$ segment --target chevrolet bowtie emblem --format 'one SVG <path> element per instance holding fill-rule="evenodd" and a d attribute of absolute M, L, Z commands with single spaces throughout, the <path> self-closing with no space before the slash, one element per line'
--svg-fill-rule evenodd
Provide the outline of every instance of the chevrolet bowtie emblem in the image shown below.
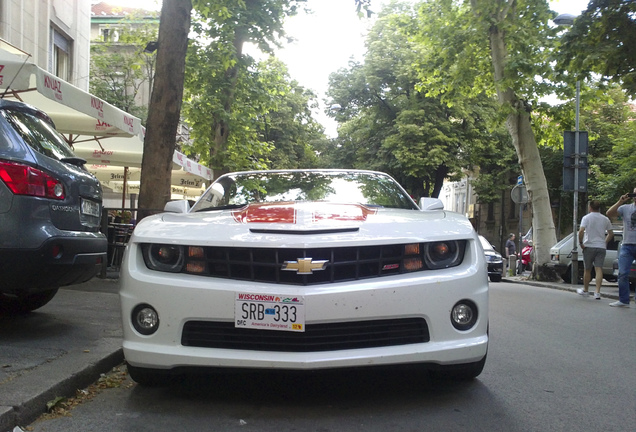
<path fill-rule="evenodd" d="M 300 258 L 296 261 L 286 261 L 283 263 L 282 270 L 291 271 L 295 271 L 299 274 L 313 274 L 313 270 L 314 271 L 324 270 L 328 261 L 326 260 L 321 260 L 313 261 L 312 258 Z"/>

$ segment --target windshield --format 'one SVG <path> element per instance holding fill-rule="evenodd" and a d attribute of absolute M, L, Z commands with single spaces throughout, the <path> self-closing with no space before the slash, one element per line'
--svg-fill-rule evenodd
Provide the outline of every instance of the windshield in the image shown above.
<path fill-rule="evenodd" d="M 484 250 L 494 250 L 494 248 L 487 239 L 482 236 L 479 236 L 480 241 Z"/>
<path fill-rule="evenodd" d="M 369 206 L 408 209 L 417 209 L 417 207 L 403 189 L 389 176 L 381 173 L 350 171 L 274 171 L 270 172 L 254 172 L 230 174 L 221 177 L 214 182 L 193 208 L 192 212 L 240 207 L 254 203 L 294 202 L 299 201 L 316 201 L 332 203 L 355 203 Z"/>

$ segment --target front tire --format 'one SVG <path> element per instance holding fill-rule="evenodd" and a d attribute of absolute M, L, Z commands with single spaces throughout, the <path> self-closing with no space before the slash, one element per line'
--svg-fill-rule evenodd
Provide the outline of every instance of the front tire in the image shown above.
<path fill-rule="evenodd" d="M 490 277 L 490 281 L 493 282 L 500 282 L 502 279 L 502 275 L 491 275 Z"/>
<path fill-rule="evenodd" d="M 58 288 L 48 290 L 30 294 L 14 296 L 5 294 L 0 294 L 0 311 L 10 314 L 25 314 L 37 309 L 47 304 L 56 295 Z"/>

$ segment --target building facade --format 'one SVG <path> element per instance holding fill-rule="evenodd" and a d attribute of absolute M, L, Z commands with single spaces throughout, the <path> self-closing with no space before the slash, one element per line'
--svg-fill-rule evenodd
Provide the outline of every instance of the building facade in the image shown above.
<path fill-rule="evenodd" d="M 532 218 L 531 203 L 525 204 L 517 204 L 512 200 L 511 193 L 513 186 L 503 192 L 500 199 L 496 202 L 482 204 L 478 202 L 478 198 L 471 186 L 472 176 L 466 176 L 462 180 L 453 182 L 445 180 L 438 198 L 443 202 L 445 209 L 463 214 L 468 217 L 478 233 L 488 239 L 499 251 L 503 251 L 504 246 L 509 234 L 513 233 L 517 235 L 517 241 L 532 227 Z"/>
<path fill-rule="evenodd" d="M 83 0 L 1 0 L 0 5 L 0 38 L 31 56 L 31 60 L 41 68 L 51 73 L 83 90 L 88 91 L 90 54 L 90 29 L 91 7 L 90 2 Z"/>

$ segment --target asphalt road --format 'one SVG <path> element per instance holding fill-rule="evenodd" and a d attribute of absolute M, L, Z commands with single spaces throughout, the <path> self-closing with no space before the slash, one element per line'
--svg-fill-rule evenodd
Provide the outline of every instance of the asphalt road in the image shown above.
<path fill-rule="evenodd" d="M 114 431 L 317 431 L 436 431 L 459 430 L 484 431 L 636 431 L 636 307 L 625 309 L 610 308 L 608 297 L 598 301 L 565 291 L 512 283 L 491 283 L 491 344 L 486 368 L 479 378 L 469 383 L 432 382 L 424 372 L 400 369 L 388 371 L 364 370 L 318 374 L 245 374 L 226 376 L 195 376 L 166 388 L 146 388 L 138 386 L 126 379 L 122 365 L 117 387 L 102 390 L 73 409 L 70 416 L 38 420 L 28 426 L 33 432 Z M 63 311 L 73 307 L 61 297 Z M 60 319 L 54 312 L 46 310 L 48 318 Z M 91 322 L 99 322 L 107 318 L 96 316 Z"/>

